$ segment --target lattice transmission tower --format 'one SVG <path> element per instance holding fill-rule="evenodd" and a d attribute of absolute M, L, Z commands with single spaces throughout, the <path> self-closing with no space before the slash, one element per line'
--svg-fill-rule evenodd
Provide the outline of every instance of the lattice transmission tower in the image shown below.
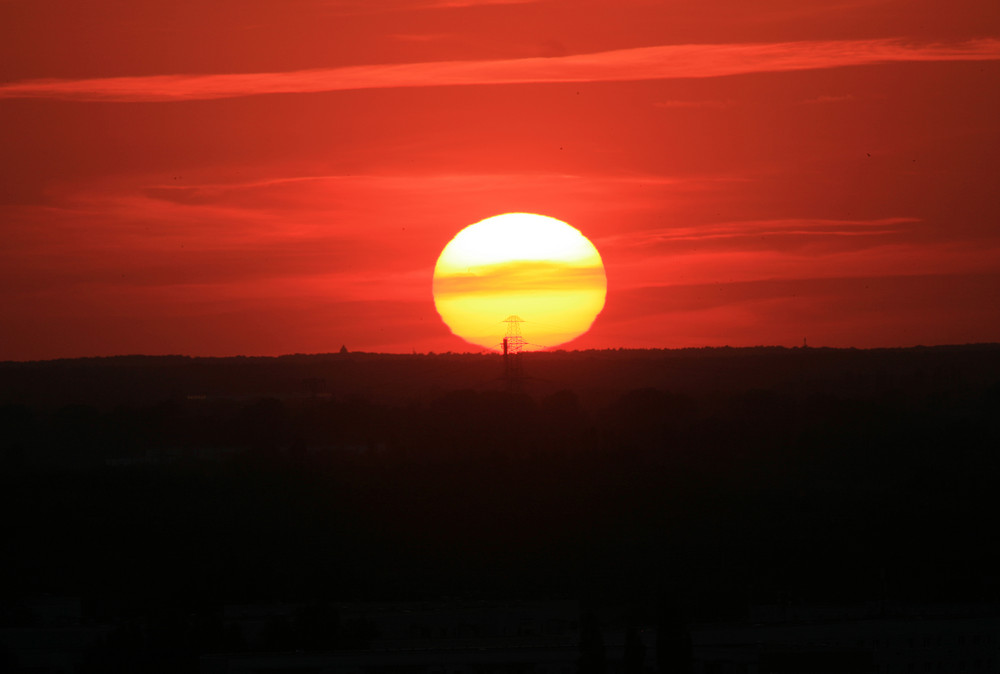
<path fill-rule="evenodd" d="M 521 333 L 520 323 L 525 322 L 519 316 L 510 315 L 502 321 L 508 325 L 503 340 L 504 374 L 507 390 L 513 392 L 522 392 L 524 378 L 520 355 L 526 343 Z"/>

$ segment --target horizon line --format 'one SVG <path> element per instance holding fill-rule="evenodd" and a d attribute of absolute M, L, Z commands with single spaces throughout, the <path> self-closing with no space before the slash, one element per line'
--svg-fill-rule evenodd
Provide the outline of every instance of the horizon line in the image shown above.
<path fill-rule="evenodd" d="M 162 354 L 131 353 L 97 356 L 71 356 L 42 359 L 12 360 L 0 360 L 0 365 L 21 365 L 67 361 L 127 359 L 166 359 L 170 358 L 223 360 L 230 359 L 274 359 L 304 357 L 308 358 L 333 356 L 342 357 L 355 355 L 404 357 L 423 356 L 503 356 L 499 350 L 481 349 L 477 351 L 452 351 L 400 352 L 353 350 L 342 353 L 336 351 L 307 353 L 297 352 L 274 355 L 254 355 L 238 354 L 218 356 L 206 355 L 192 355 L 176 353 Z M 579 349 L 568 349 L 553 347 L 519 352 L 523 354 L 536 354 L 606 352 L 724 350 L 757 350 L 761 349 L 806 350 L 865 351 L 947 349 L 981 347 L 1000 348 L 1000 342 L 967 342 L 959 343 L 921 344 L 901 346 L 882 346 L 866 347 L 844 346 L 762 344 L 738 346 L 734 345 L 711 345 L 676 347 L 595 347 Z"/>

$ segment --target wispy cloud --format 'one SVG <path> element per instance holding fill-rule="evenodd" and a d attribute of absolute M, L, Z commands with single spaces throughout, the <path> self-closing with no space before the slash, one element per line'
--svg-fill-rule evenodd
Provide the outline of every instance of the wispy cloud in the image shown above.
<path fill-rule="evenodd" d="M 787 236 L 818 237 L 847 237 L 870 236 L 899 233 L 904 226 L 919 222 L 915 217 L 892 217 L 869 220 L 851 220 L 810 218 L 729 222 L 689 227 L 678 227 L 629 233 L 600 239 L 601 245 L 609 245 L 647 248 L 655 245 L 686 241 L 704 241 L 722 239 L 741 239 L 750 237 Z"/>
<path fill-rule="evenodd" d="M 812 105 L 813 104 L 824 104 L 850 102 L 856 100 L 855 96 L 851 94 L 845 95 L 825 95 L 812 98 L 801 101 L 802 104 Z"/>
<path fill-rule="evenodd" d="M 456 38 L 453 33 L 397 33 L 390 36 L 392 38 L 401 42 L 422 43 L 442 41 Z"/>
<path fill-rule="evenodd" d="M 765 72 L 778 72 L 898 62 L 1000 60 L 1000 40 L 991 38 L 954 43 L 913 44 L 890 39 L 738 44 L 663 45 L 557 57 L 467 61 L 452 61 L 358 66 L 266 73 L 163 75 L 65 80 L 31 80 L 0 85 L 0 98 L 43 98 L 78 101 L 139 102 L 202 100 L 269 94 L 325 92 L 362 89 L 534 83 L 626 81 L 683 78 L 706 78 Z"/>
<path fill-rule="evenodd" d="M 121 286 L 144 288 L 174 286 L 232 287 L 234 293 L 258 295 L 263 292 L 302 292 L 305 285 L 315 282 L 327 296 L 359 298 L 429 295 L 433 264 L 445 243 L 463 226 L 496 212 L 512 193 L 523 197 L 528 189 L 576 202 L 589 197 L 580 208 L 595 212 L 598 203 L 613 204 L 609 195 L 618 194 L 636 179 L 556 175 L 466 174 L 417 175 L 313 175 L 255 179 L 238 182 L 194 182 L 186 185 L 150 181 L 143 177 L 88 183 L 54 193 L 55 205 L 0 207 L 0 222 L 4 223 L 4 245 L 0 247 L 0 286 L 24 292 L 62 287 Z M 521 267 L 521 274 L 509 276 L 505 282 L 531 284 L 534 277 Z M 642 184 L 671 184 L 667 179 L 644 175 Z"/>
<path fill-rule="evenodd" d="M 434 0 L 424 3 L 424 8 L 437 9 L 448 9 L 497 5 L 526 4 L 535 2 L 538 0 Z"/>
<path fill-rule="evenodd" d="M 723 108 L 732 107 L 735 103 L 731 100 L 668 100 L 654 103 L 654 107 L 661 108 Z"/>
<path fill-rule="evenodd" d="M 892 274 L 815 277 L 811 275 L 778 279 L 758 279 L 738 282 L 638 287 L 619 291 L 615 302 L 609 303 L 593 332 L 580 343 L 579 348 L 621 343 L 631 334 L 646 340 L 644 347 L 739 344 L 772 344 L 799 345 L 806 336 L 810 345 L 862 348 L 924 344 L 963 343 L 976 325 L 997 326 L 995 307 L 1000 278 L 996 273 L 968 273 L 960 272 L 945 274 Z M 926 320 L 930 315 L 942 316 L 943 320 Z"/>
<path fill-rule="evenodd" d="M 368 0 L 331 0 L 327 4 L 332 10 L 344 14 L 369 14 L 407 11 L 440 10 L 459 9 L 503 5 L 526 4 L 538 2 L 540 0 L 399 0 L 372 2 Z"/>
<path fill-rule="evenodd" d="M 517 261 L 499 264 L 479 266 L 467 273 L 440 276 L 435 279 L 435 295 L 470 295 L 494 293 L 501 287 L 505 292 L 553 290 L 577 290 L 585 288 L 605 288 L 606 282 L 603 268 L 592 266 L 578 266 L 555 262 L 541 261 Z"/>

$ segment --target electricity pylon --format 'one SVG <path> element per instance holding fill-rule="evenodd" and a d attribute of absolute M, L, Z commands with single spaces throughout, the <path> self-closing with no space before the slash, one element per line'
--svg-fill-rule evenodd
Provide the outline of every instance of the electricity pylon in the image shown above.
<path fill-rule="evenodd" d="M 504 374 L 507 390 L 519 393 L 523 391 L 523 373 L 520 355 L 526 343 L 521 333 L 520 324 L 524 321 L 519 316 L 509 315 L 504 321 L 507 325 L 506 332 L 503 340 Z"/>

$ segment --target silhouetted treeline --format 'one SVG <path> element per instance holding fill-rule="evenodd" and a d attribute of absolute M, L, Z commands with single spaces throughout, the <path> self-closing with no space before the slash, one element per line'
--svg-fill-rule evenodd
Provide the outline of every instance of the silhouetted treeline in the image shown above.
<path fill-rule="evenodd" d="M 401 403 L 416 399 L 427 400 L 452 390 L 501 388 L 502 364 L 500 354 L 395 354 L 346 353 L 335 354 L 216 358 L 176 356 L 127 356 L 30 362 L 0 362 L 0 404 L 14 402 L 40 407 L 76 403 L 105 407 L 154 403 L 196 396 L 250 399 L 332 395 L 341 398 L 358 395 L 368 400 Z M 609 350 L 537 352 L 523 354 L 529 394 L 542 395 L 572 389 L 586 404 L 606 404 L 627 391 L 648 387 L 697 394 L 755 389 L 864 395 L 911 388 L 949 390 L 986 386 L 996 381 L 999 344 L 859 350 L 851 349 L 764 347 L 749 348 L 697 348 L 673 350 Z"/>
<path fill-rule="evenodd" d="M 562 597 L 623 600 L 669 595 L 693 618 L 739 616 L 748 603 L 858 599 L 1000 600 L 991 515 L 1000 509 L 996 480 L 1000 472 L 1000 348 L 981 347 L 864 351 L 785 349 L 532 354 L 526 361 L 528 395 L 502 392 L 500 360 L 489 356 L 335 356 L 211 361 L 136 358 L 2 365 L 0 489 L 5 545 L 0 565 L 8 608 L 31 594 L 50 593 L 87 597 L 94 613 L 160 621 L 171 635 L 170 621 L 193 615 L 208 615 L 200 635 L 218 649 L 238 647 L 211 616 L 225 602 L 414 599 L 445 597 Z M 390 395 L 372 393 L 394 378 L 412 381 Z M 477 385 L 446 389 L 439 382 L 479 375 Z M 305 627 L 284 635 L 277 625 L 275 643 L 294 643 Z M 18 613 L 9 608 L 2 619 L 16 625 Z M 127 619 L 115 637 L 129 642 Z M 124 401 L 119 385 L 135 393 Z"/>

